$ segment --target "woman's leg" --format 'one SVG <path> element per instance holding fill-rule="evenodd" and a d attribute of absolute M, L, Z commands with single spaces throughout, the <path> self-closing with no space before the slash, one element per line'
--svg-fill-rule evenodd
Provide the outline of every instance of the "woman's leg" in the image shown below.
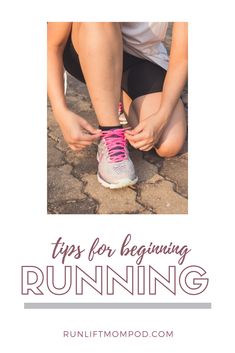
<path fill-rule="evenodd" d="M 77 51 L 90 96 L 100 125 L 103 126 L 115 126 L 119 125 L 118 114 L 118 105 L 120 98 L 121 83 L 123 54 L 122 44 L 122 40 L 119 23 L 105 22 L 107 23 L 89 23 L 84 22 L 80 23 L 74 23 L 72 30 L 72 40 L 75 50 Z"/>
<path fill-rule="evenodd" d="M 184 107 L 182 102 L 180 98 L 175 108 L 164 132 L 161 138 L 156 147 L 156 151 L 160 156 L 165 157 L 170 157 L 174 156 L 179 153 L 182 148 L 185 141 L 186 131 L 186 119 Z M 161 101 L 161 92 L 153 93 L 149 94 L 139 97 L 132 101 L 124 91 L 123 98 L 124 110 L 128 118 L 128 120 L 133 127 L 137 125 L 139 121 L 141 121 L 155 112 L 159 109 Z"/>

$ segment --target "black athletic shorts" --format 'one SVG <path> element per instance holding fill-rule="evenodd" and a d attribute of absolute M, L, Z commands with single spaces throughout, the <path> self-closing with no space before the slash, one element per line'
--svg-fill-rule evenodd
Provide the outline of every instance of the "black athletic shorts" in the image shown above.
<path fill-rule="evenodd" d="M 138 97 L 151 93 L 163 91 L 162 90 L 166 72 L 167 71 L 160 66 L 145 59 L 139 58 L 128 53 L 124 52 L 123 55 L 123 67 L 122 88 L 128 95 L 132 100 Z M 85 79 L 80 65 L 79 58 L 75 50 L 71 40 L 71 36 L 69 36 L 68 40 L 65 47 L 63 55 L 64 69 L 77 79 L 85 83 Z"/>

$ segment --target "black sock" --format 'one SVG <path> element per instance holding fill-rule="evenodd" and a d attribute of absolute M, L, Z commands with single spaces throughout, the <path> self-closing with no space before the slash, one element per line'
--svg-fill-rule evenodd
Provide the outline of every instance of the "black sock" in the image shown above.
<path fill-rule="evenodd" d="M 106 131 L 111 130 L 118 129 L 122 128 L 122 125 L 112 126 L 100 126 L 99 124 L 99 129 L 103 130 L 101 131 Z"/>

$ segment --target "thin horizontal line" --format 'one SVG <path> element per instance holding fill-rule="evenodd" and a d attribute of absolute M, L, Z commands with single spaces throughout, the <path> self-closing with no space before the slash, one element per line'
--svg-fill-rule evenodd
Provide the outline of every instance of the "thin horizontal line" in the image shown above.
<path fill-rule="evenodd" d="M 28 302 L 24 304 L 24 309 L 212 309 L 212 304 L 207 302 L 203 303 L 198 302 L 186 303 L 184 302 L 176 303 L 123 303 L 119 302 L 115 303 L 97 303 L 93 302 L 87 303 L 34 303 Z"/>

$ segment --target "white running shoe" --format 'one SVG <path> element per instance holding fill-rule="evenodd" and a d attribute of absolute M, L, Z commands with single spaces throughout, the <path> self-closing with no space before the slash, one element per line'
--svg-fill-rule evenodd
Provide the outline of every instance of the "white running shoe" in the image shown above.
<path fill-rule="evenodd" d="M 98 169 L 97 177 L 99 182 L 105 187 L 113 189 L 126 187 L 132 185 L 136 183 L 138 179 L 135 173 L 134 166 L 129 156 L 129 152 L 127 148 L 127 144 L 126 139 L 124 133 L 126 129 L 120 128 L 116 129 L 108 130 L 102 132 L 102 137 L 98 147 L 97 159 L 99 164 Z"/>

